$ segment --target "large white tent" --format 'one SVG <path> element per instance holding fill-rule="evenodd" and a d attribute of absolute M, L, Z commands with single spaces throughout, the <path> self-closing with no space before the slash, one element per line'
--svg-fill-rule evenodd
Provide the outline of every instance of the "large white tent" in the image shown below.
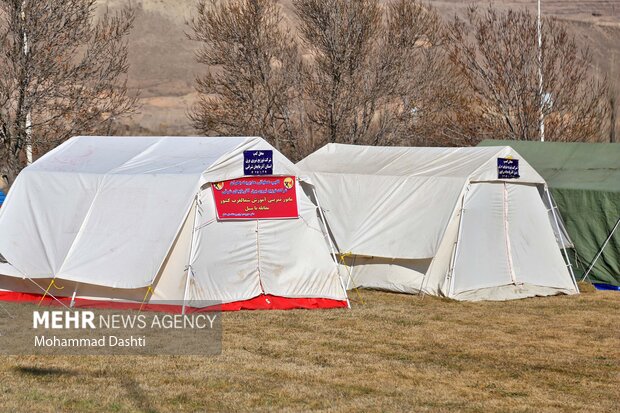
<path fill-rule="evenodd" d="M 333 237 L 350 274 L 347 288 L 364 287 L 410 293 L 420 292 L 463 300 L 501 300 L 542 295 L 579 293 L 571 272 L 564 262 L 560 245 L 569 245 L 559 217 L 547 206 L 552 203 L 543 178 L 510 147 L 490 148 L 426 148 L 374 147 L 334 144 L 328 144 L 298 163 L 299 167 L 310 176 L 317 189 Z M 519 167 L 505 171 L 505 162 Z"/>
<path fill-rule="evenodd" d="M 208 138 L 200 137 L 75 137 L 63 144 L 23 170 L 16 180 L 0 213 L 0 298 L 19 299 L 35 294 L 66 298 L 73 305 L 89 301 L 147 304 L 164 300 L 181 304 L 183 309 L 202 306 L 205 301 L 222 302 L 225 309 L 258 308 L 306 308 L 347 306 L 347 297 L 315 206 L 303 190 L 313 190 L 311 185 L 301 182 L 298 168 L 261 138 L 251 137 Z M 211 184 L 244 177 L 244 152 L 253 150 L 273 151 L 273 176 L 288 175 L 295 177 L 298 217 L 285 219 L 223 221 L 217 218 Z"/>

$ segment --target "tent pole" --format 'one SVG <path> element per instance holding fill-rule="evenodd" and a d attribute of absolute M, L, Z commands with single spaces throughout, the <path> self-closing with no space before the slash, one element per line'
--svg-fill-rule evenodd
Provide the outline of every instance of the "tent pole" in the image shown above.
<path fill-rule="evenodd" d="M 556 211 L 556 207 L 550 195 L 547 185 L 545 183 L 544 189 L 546 193 L 552 213 L 554 220 L 555 225 L 559 236 L 562 247 L 561 249 L 566 260 L 568 269 L 572 279 L 575 288 L 578 293 L 579 290 L 569 257 L 565 247 L 565 243 L 562 231 L 559 224 L 559 220 Z"/>
<path fill-rule="evenodd" d="M 606 240 L 598 252 L 588 269 L 585 273 L 581 281 L 584 281 L 589 274 L 593 268 L 598 259 L 601 255 L 603 251 L 619 226 L 620 224 L 620 217 L 619 217 L 614 227 L 610 233 Z"/>
<path fill-rule="evenodd" d="M 503 182 L 503 215 L 504 235 L 505 247 L 506 245 L 507 258 L 511 280 L 513 285 L 518 285 L 516 275 L 514 270 L 514 266 L 512 256 L 512 250 L 510 241 L 509 230 L 509 220 L 508 222 L 509 209 L 508 190 L 506 182 Z"/>
<path fill-rule="evenodd" d="M 331 239 L 327 225 L 327 222 L 324 215 L 315 187 L 311 185 L 312 190 L 314 194 L 319 212 L 320 217 L 325 231 L 323 236 L 327 237 L 331 252 L 334 263 L 335 264 L 341 286 L 345 294 L 346 299 L 348 308 L 351 309 L 350 301 L 348 297 L 347 291 L 341 276 L 340 275 L 340 268 L 337 261 L 336 254 L 336 249 Z"/>
<path fill-rule="evenodd" d="M 454 270 L 456 259 L 459 249 L 461 233 L 462 233 L 462 225 L 464 217 L 464 204 L 465 198 L 470 189 L 470 185 L 468 185 L 464 194 L 461 200 L 461 208 L 460 213 L 458 230 L 454 248 L 453 256 L 452 256 L 450 268 L 450 278 L 448 288 L 448 297 L 452 296 L 454 285 Z"/>
<path fill-rule="evenodd" d="M 193 255 L 194 245 L 194 241 L 196 230 L 199 212 L 199 202 L 198 200 L 199 194 L 196 194 L 194 202 L 195 207 L 191 238 L 190 247 L 186 269 L 187 273 L 183 299 L 182 314 L 185 315 L 186 305 L 188 298 L 190 282 L 191 277 L 193 277 L 193 272 L 191 264 Z"/>
<path fill-rule="evenodd" d="M 189 287 L 190 283 L 190 279 L 192 275 L 191 273 L 192 271 L 191 265 L 187 264 L 187 271 L 186 280 L 183 299 L 182 314 L 183 315 L 185 315 L 186 304 L 188 297 Z"/>

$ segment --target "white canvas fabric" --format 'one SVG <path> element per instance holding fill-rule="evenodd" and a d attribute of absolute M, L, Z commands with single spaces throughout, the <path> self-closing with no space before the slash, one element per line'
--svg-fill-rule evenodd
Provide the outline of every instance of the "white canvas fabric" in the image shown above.
<path fill-rule="evenodd" d="M 265 229 L 258 231 L 264 246 L 258 247 L 256 221 L 238 222 L 220 222 L 207 226 L 205 220 L 216 219 L 209 183 L 243 177 L 243 151 L 248 150 L 273 150 L 274 175 L 293 175 L 301 178 L 298 168 L 261 138 L 251 137 L 206 138 L 202 137 L 75 137 L 53 150 L 22 171 L 16 180 L 0 213 L 0 253 L 8 262 L 2 275 L 42 281 L 50 279 L 107 289 L 111 299 L 115 289 L 140 291 L 154 285 L 156 299 L 187 299 L 185 269 L 191 261 L 194 271 L 189 293 L 191 299 L 232 301 L 252 298 L 262 293 L 293 297 L 322 297 L 343 300 L 347 297 L 341 285 L 337 267 L 331 259 L 314 207 L 299 185 L 297 189 L 301 219 L 259 222 Z M 255 255 L 262 250 L 266 276 L 262 288 L 257 288 L 261 273 Z"/>
<path fill-rule="evenodd" d="M 330 257 L 330 251 L 320 227 L 315 206 L 304 194 L 300 184 L 297 189 L 300 220 L 270 220 L 227 222 L 218 221 L 210 188 L 201 193 L 200 213 L 197 217 L 195 252 L 192 257 L 193 279 L 189 297 L 193 300 L 204 300 L 205 292 L 215 299 L 227 302 L 243 300 L 265 293 L 286 297 L 343 299 L 343 289 L 339 281 L 338 268 Z M 215 244 L 212 240 L 227 240 Z"/>
<path fill-rule="evenodd" d="M 509 147 L 477 148 L 421 148 L 375 147 L 328 144 L 297 164 L 312 180 L 317 189 L 335 243 L 350 265 L 352 277 L 348 285 L 404 292 L 418 291 L 460 299 L 506 299 L 554 293 L 577 293 L 577 288 L 564 262 L 554 234 L 558 233 L 541 197 L 545 187 L 544 179 L 517 153 Z M 519 179 L 498 179 L 497 158 L 519 159 Z M 520 286 L 511 291 L 504 286 Z"/>

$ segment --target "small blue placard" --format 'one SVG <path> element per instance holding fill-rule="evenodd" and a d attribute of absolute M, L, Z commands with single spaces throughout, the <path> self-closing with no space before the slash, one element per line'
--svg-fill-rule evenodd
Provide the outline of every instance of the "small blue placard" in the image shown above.
<path fill-rule="evenodd" d="M 273 150 L 249 150 L 244 152 L 244 175 L 273 175 Z"/>
<path fill-rule="evenodd" d="M 515 159 L 505 158 L 497 158 L 498 174 L 498 179 L 515 179 L 520 178 L 519 171 L 519 160 Z"/>

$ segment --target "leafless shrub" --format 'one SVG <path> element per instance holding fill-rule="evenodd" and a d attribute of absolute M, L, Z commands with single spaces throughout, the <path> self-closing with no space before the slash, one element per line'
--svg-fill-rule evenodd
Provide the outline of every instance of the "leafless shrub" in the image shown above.
<path fill-rule="evenodd" d="M 450 25 L 448 46 L 451 58 L 466 80 L 471 92 L 467 95 L 472 113 L 464 113 L 460 128 L 463 135 L 482 138 L 499 138 L 521 140 L 539 140 L 539 117 L 542 100 L 545 119 L 545 139 L 552 141 L 596 141 L 602 138 L 605 128 L 607 107 L 604 101 L 607 88 L 605 81 L 599 82 L 589 75 L 590 52 L 578 49 L 574 38 L 570 37 L 563 25 L 553 19 L 545 19 L 542 26 L 543 40 L 542 70 L 544 80 L 542 97 L 538 83 L 537 32 L 536 19 L 527 11 L 509 11 L 502 14 L 490 6 L 483 11 L 473 7 L 469 9 L 465 21 L 457 17 Z"/>

